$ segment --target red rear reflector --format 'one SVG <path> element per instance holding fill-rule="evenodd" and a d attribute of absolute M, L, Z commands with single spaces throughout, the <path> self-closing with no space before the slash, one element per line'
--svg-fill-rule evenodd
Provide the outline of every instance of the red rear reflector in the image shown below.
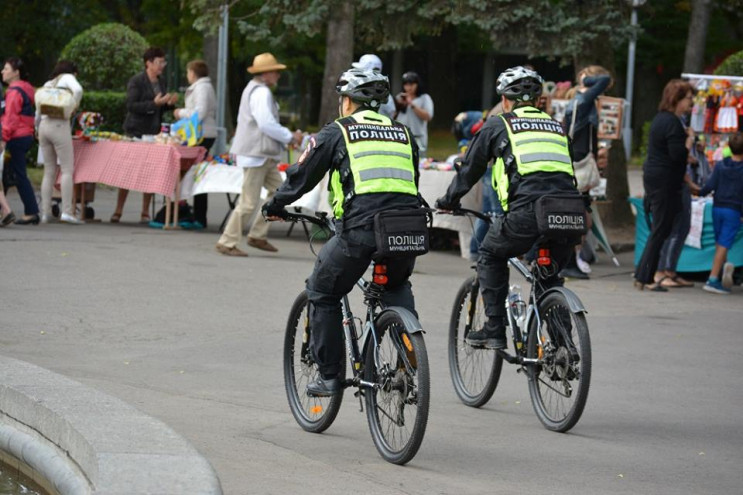
<path fill-rule="evenodd" d="M 551 260 L 550 253 L 549 249 L 539 249 L 538 251 L 537 264 L 541 266 L 548 266 L 551 264 Z"/>

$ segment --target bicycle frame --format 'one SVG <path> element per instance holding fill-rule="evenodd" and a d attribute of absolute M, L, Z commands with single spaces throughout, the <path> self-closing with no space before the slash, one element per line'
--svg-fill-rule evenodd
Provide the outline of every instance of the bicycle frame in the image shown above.
<path fill-rule="evenodd" d="M 379 384 L 368 382 L 361 378 L 366 355 L 367 349 L 373 349 L 375 366 L 379 369 L 383 368 L 379 357 L 378 338 L 378 333 L 374 322 L 380 313 L 387 310 L 394 310 L 400 315 L 408 332 L 413 333 L 422 332 L 420 325 L 414 317 L 415 323 L 411 322 L 407 310 L 399 307 L 388 307 L 381 299 L 384 292 L 384 286 L 372 281 L 368 281 L 361 277 L 356 283 L 364 295 L 364 303 L 366 307 L 366 317 L 361 334 L 357 331 L 356 320 L 351 310 L 348 296 L 344 295 L 341 299 L 342 324 L 347 354 L 351 365 L 353 377 L 342 382 L 343 387 L 355 386 L 362 388 L 379 388 Z M 299 213 L 289 213 L 285 219 L 293 221 L 307 221 L 326 229 L 335 232 L 335 228 L 331 220 L 329 220 L 326 213 L 319 212 L 314 216 L 306 215 Z M 392 341 L 399 350 L 408 372 L 416 373 L 404 350 L 404 345 L 398 334 L 392 334 Z M 374 268 L 383 264 L 372 260 L 372 271 L 376 273 Z M 373 344 L 369 347 L 370 339 Z"/>

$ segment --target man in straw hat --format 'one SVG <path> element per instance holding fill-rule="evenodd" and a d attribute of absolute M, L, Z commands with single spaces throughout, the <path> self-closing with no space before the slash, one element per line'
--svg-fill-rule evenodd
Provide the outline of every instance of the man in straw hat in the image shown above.
<path fill-rule="evenodd" d="M 281 154 L 288 144 L 300 144 L 303 137 L 301 130 L 293 132 L 279 124 L 278 106 L 271 91 L 278 81 L 282 70 L 286 69 L 285 65 L 279 63 L 271 53 L 262 53 L 254 58 L 253 65 L 246 70 L 254 76 L 242 93 L 237 122 L 237 128 L 230 152 L 235 155 L 236 164 L 244 169 L 242 192 L 237 205 L 231 213 L 224 230 L 216 246 L 216 250 L 222 254 L 230 256 L 249 256 L 237 247 L 242 235 L 244 225 L 261 204 L 261 188 L 265 187 L 269 192 L 268 201 L 283 181 L 276 167 Z M 276 252 L 277 248 L 267 241 L 268 224 L 261 215 L 257 215 L 246 240 L 249 246 L 269 252 Z"/>

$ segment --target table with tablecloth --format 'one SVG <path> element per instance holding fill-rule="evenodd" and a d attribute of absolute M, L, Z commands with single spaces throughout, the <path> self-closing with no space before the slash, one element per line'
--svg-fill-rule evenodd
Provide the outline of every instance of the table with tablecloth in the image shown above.
<path fill-rule="evenodd" d="M 711 269 L 715 251 L 715 242 L 712 215 L 712 201 L 697 203 L 697 207 L 703 207 L 703 222 L 701 226 L 701 231 L 697 236 L 700 247 L 692 247 L 689 243 L 695 243 L 688 237 L 683 249 L 676 269 L 680 272 L 698 272 L 707 271 Z M 636 228 L 634 261 L 636 267 L 639 262 L 649 236 L 649 229 L 646 217 L 642 198 L 628 198 L 636 210 Z M 740 229 L 731 248 L 728 252 L 728 261 L 737 266 L 743 266 L 743 229 Z"/>
<path fill-rule="evenodd" d="M 210 162 L 202 162 L 193 166 L 183 178 L 181 196 L 185 198 L 195 194 L 210 193 L 219 193 L 240 194 L 242 187 L 243 173 L 241 168 L 235 166 Z M 425 200 L 433 207 L 435 200 L 444 194 L 455 175 L 455 171 L 445 170 L 420 169 L 419 191 Z M 469 254 L 469 244 L 473 231 L 473 222 L 469 217 L 435 214 L 433 223 L 434 227 L 458 232 L 462 256 L 466 258 Z M 331 211 L 328 201 L 327 176 L 313 190 L 291 205 L 313 211 Z M 463 207 L 479 211 L 481 203 L 481 182 L 478 182 L 467 195 L 463 197 L 461 202 Z"/>
<path fill-rule="evenodd" d="M 176 187 L 179 183 L 181 172 L 189 170 L 194 163 L 203 160 L 207 151 L 204 147 L 190 147 L 156 143 L 121 141 L 95 141 L 73 140 L 74 158 L 74 172 L 73 179 L 75 183 L 100 183 L 120 188 L 164 195 L 167 199 L 169 207 L 171 197 L 175 194 L 177 202 L 181 189 Z M 176 217 L 174 224 L 178 225 Z"/>

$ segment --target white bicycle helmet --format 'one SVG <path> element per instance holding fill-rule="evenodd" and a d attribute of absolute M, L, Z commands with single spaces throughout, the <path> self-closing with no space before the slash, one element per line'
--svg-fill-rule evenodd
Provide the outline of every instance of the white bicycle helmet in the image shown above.
<path fill-rule="evenodd" d="M 340 95 L 349 96 L 351 100 L 374 109 L 378 108 L 382 103 L 386 102 L 390 93 L 389 79 L 378 71 L 355 68 L 351 68 L 341 74 L 336 85 L 336 92 Z"/>
<path fill-rule="evenodd" d="M 514 101 L 536 101 L 542 93 L 544 80 L 537 72 L 526 68 L 522 66 L 517 66 L 506 70 L 498 77 L 496 89 L 499 95 L 503 95 L 508 99 Z"/>

